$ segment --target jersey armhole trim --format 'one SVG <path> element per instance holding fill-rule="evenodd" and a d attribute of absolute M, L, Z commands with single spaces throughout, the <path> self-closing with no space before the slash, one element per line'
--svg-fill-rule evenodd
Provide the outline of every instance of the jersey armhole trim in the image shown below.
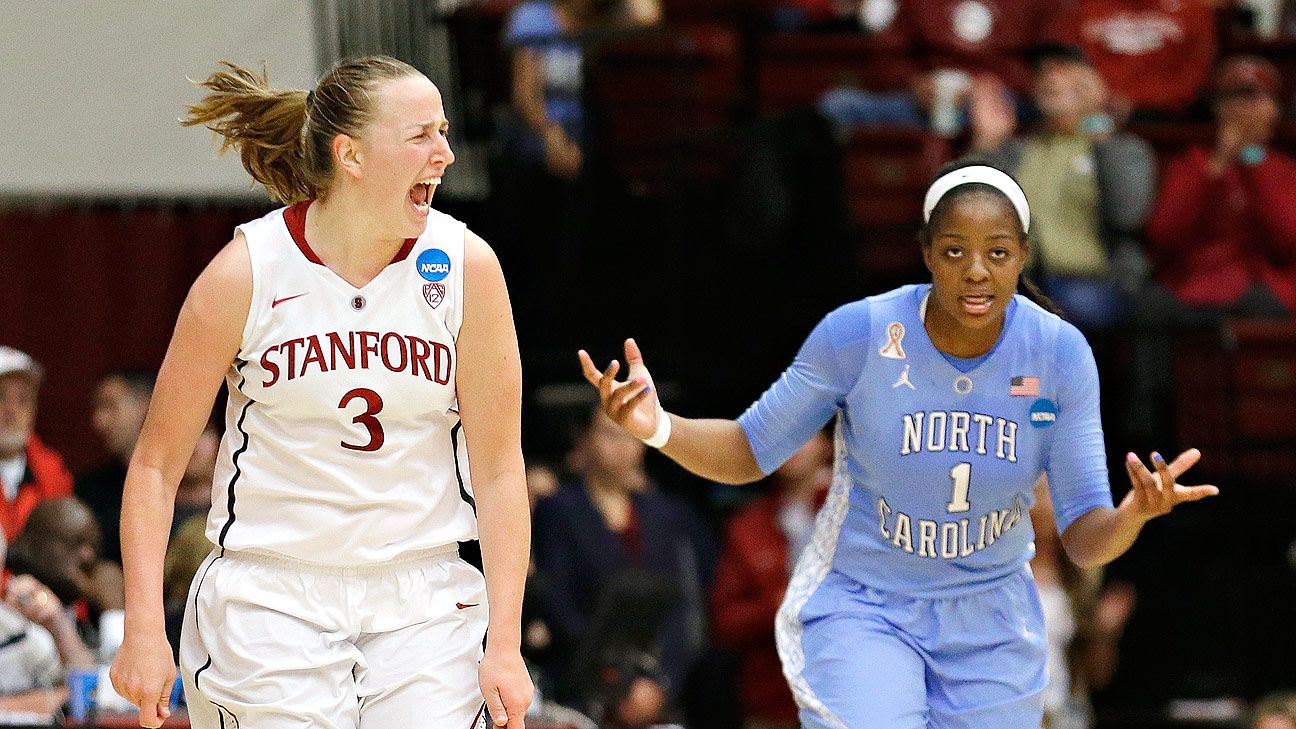
<path fill-rule="evenodd" d="M 257 273 L 257 255 L 252 244 L 248 229 L 251 223 L 244 223 L 235 228 L 235 241 L 240 233 L 243 238 L 243 245 L 247 248 L 249 263 L 249 270 L 251 278 L 251 297 L 242 332 L 240 347 L 240 354 L 243 350 L 250 338 L 260 318 L 264 307 L 262 301 L 262 289 L 263 283 Z"/>
<path fill-rule="evenodd" d="M 457 341 L 464 318 L 464 310 L 466 295 L 465 287 L 466 277 L 467 238 L 469 231 L 467 225 L 459 221 L 454 221 L 457 233 L 455 237 L 460 265 L 452 268 L 454 294 L 453 307 L 447 316 L 446 325 L 453 340 Z"/>

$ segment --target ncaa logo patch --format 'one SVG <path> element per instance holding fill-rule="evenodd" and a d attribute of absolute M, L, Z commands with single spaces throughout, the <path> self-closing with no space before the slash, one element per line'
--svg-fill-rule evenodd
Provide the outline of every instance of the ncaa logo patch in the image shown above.
<path fill-rule="evenodd" d="M 1031 425 L 1035 428 L 1045 428 L 1054 425 L 1058 416 L 1058 409 L 1055 403 L 1048 399 L 1041 398 L 1037 400 L 1031 405 L 1029 417 Z"/>
<path fill-rule="evenodd" d="M 433 248 L 425 251 L 418 256 L 415 265 L 420 276 L 426 280 L 435 283 L 443 280 L 450 274 L 451 262 L 449 257 L 443 250 Z"/>
<path fill-rule="evenodd" d="M 424 297 L 428 304 L 435 310 L 444 299 L 446 290 L 444 284 L 431 282 L 424 284 L 423 289 L 422 288 Z"/>

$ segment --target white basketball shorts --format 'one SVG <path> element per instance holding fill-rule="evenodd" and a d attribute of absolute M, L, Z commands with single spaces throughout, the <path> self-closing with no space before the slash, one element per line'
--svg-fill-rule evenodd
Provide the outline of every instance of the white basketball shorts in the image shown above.
<path fill-rule="evenodd" d="M 485 726 L 486 717 L 478 683 L 478 669 L 487 622 L 487 602 L 483 575 L 459 558 L 452 547 L 366 568 L 318 566 L 256 554 L 214 551 L 200 567 L 190 591 L 181 639 L 180 664 L 193 729 L 389 729 L 393 728 L 472 729 Z"/>

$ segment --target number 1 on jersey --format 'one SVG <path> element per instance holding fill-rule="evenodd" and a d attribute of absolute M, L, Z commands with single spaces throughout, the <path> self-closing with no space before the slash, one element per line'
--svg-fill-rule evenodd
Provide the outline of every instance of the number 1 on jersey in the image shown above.
<path fill-rule="evenodd" d="M 947 513 L 962 513 L 970 510 L 970 503 L 968 499 L 970 484 L 970 475 L 971 465 L 968 461 L 958 464 L 951 469 L 950 474 L 953 484 L 952 498 L 947 507 Z"/>

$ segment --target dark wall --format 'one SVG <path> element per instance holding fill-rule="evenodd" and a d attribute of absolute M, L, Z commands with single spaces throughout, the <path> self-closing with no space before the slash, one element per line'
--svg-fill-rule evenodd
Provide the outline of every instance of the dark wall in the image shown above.
<path fill-rule="evenodd" d="M 178 311 L 189 285 L 218 249 L 232 237 L 234 225 L 262 214 L 264 206 L 85 205 L 0 210 L 0 342 L 26 351 L 45 366 L 47 375 L 42 391 L 36 431 L 63 454 L 75 473 L 103 455 L 90 423 L 91 398 L 96 380 L 107 370 L 121 366 L 159 366 Z"/>

